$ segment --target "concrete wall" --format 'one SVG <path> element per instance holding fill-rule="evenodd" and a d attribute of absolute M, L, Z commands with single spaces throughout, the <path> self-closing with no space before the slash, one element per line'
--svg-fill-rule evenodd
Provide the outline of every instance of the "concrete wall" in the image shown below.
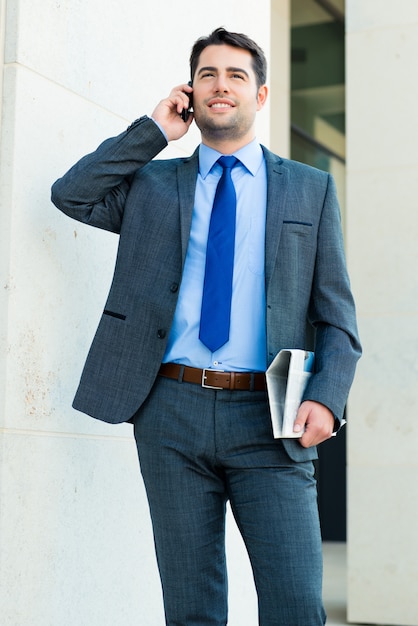
<path fill-rule="evenodd" d="M 271 59 L 271 106 L 259 118 L 259 140 L 287 157 L 288 147 L 288 42 L 289 0 L 258 1 L 226 0 L 219 6 L 177 4 L 167 0 L 151 3 L 108 0 L 1 0 L 0 60 L 3 70 L 2 91 L 0 196 L 1 206 L 0 251 L 0 616 L 4 626 L 159 625 L 164 620 L 147 507 L 130 426 L 106 427 L 72 410 L 70 405 L 83 362 L 109 287 L 117 242 L 114 236 L 85 227 L 61 215 L 49 202 L 49 187 L 75 160 L 143 113 L 150 114 L 156 101 L 165 96 L 173 85 L 188 79 L 188 56 L 193 39 L 219 25 L 246 32 L 262 44 Z M 346 245 L 365 352 L 350 399 L 348 432 L 349 490 L 348 513 L 348 613 L 349 621 L 410 626 L 418 624 L 418 540 L 414 525 L 418 515 L 417 409 L 418 339 L 418 283 L 415 268 L 418 227 L 418 146 L 416 60 L 418 56 L 418 4 L 413 0 L 391 4 L 375 0 L 346 0 L 347 28 L 347 178 Z M 256 623 L 256 603 L 248 563 L 233 523 L 229 517 L 228 550 L 230 556 L 231 626 Z M 190 154 L 199 139 L 196 131 L 165 150 L 166 155 Z"/>
<path fill-rule="evenodd" d="M 416 63 L 418 56 L 418 3 L 414 0 L 389 3 L 378 0 L 346 0 L 347 38 L 347 242 L 351 275 L 359 312 L 360 329 L 365 351 L 350 400 L 348 434 L 349 490 L 348 513 L 348 617 L 353 622 L 413 626 L 418 625 L 418 535 L 415 529 L 418 516 L 418 417 L 418 280 L 417 276 L 418 196 L 418 134 L 417 111 L 418 90 Z"/>
<path fill-rule="evenodd" d="M 101 0 L 2 0 L 0 46 L 3 75 L 2 91 L 0 272 L 1 374 L 0 454 L 1 488 L 0 533 L 0 613 L 3 626 L 156 625 L 163 623 L 163 611 L 148 511 L 130 425 L 107 426 L 72 410 L 71 403 L 84 359 L 98 321 L 111 278 L 117 241 L 115 236 L 83 226 L 63 216 L 50 204 L 50 184 L 81 156 L 94 149 L 102 139 L 118 133 L 141 114 L 151 114 L 156 102 L 167 95 L 172 86 L 188 80 L 188 57 L 193 40 L 220 25 L 250 34 L 270 54 L 270 1 L 258 0 L 256 9 L 250 0 L 228 0 L 210 6 L 161 0 L 156 2 Z M 256 603 L 249 568 L 240 540 L 230 518 L 227 547 L 231 557 L 231 626 L 256 622 Z M 165 151 L 165 155 L 190 154 L 199 140 L 196 131 Z M 269 146 L 269 109 L 260 114 L 259 139 Z M 288 0 L 275 0 L 274 5 L 280 19 L 287 19 Z M 288 70 L 287 41 L 284 37 L 281 49 L 285 75 Z M 284 114 L 276 132 L 287 135 L 288 121 Z M 283 108 L 286 112 L 288 88 L 283 79 Z"/>

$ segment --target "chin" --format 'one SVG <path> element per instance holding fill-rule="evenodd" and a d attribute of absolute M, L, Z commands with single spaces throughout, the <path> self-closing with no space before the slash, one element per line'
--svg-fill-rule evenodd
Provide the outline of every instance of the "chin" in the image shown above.
<path fill-rule="evenodd" d="M 204 117 L 206 118 L 200 119 L 194 119 L 199 129 L 203 133 L 215 133 L 219 132 L 234 133 L 237 131 L 238 127 L 236 120 L 218 118 L 218 119 Z"/>

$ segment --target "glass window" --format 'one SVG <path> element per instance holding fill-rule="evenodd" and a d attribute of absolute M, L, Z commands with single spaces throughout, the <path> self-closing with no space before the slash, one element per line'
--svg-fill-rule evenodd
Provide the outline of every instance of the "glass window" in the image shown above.
<path fill-rule="evenodd" d="M 291 0 L 291 157 L 332 173 L 336 180 L 342 212 L 344 215 L 345 205 L 345 43 L 344 2 L 327 0 Z"/>

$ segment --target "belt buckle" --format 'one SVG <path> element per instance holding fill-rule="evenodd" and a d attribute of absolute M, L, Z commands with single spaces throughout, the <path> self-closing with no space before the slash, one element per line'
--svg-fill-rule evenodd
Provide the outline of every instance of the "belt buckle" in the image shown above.
<path fill-rule="evenodd" d="M 218 387 L 209 385 L 205 383 L 206 377 L 207 379 L 206 373 L 207 371 L 214 372 L 223 372 L 226 370 L 217 370 L 209 368 L 203 368 L 202 373 L 202 379 L 201 384 L 202 388 L 209 389 L 217 390 L 221 390 L 224 388 L 222 387 Z"/>

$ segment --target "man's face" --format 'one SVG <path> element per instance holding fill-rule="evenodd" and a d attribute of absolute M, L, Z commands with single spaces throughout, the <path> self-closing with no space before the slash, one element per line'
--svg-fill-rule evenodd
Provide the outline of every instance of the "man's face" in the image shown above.
<path fill-rule="evenodd" d="M 252 55 L 246 50 L 224 45 L 210 45 L 202 51 L 193 81 L 193 105 L 195 121 L 201 132 L 203 141 L 211 145 L 220 141 L 229 141 L 238 142 L 239 146 L 244 145 L 253 139 L 255 134 L 254 127 L 256 112 L 262 108 L 267 96 L 267 88 L 263 86 L 257 89 L 256 77 L 252 65 Z"/>

